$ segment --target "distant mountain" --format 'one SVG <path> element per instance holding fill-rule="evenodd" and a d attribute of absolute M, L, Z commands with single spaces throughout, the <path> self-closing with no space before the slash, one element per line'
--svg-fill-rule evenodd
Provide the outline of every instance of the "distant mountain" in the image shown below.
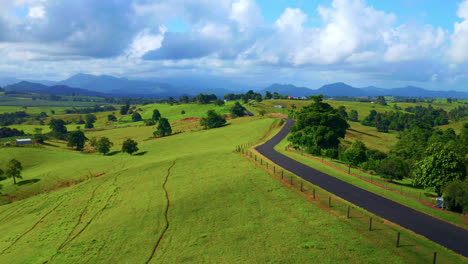
<path fill-rule="evenodd" d="M 138 80 L 131 80 L 124 78 L 120 78 L 104 75 L 98 76 L 86 74 L 78 74 L 58 83 L 72 87 L 76 87 L 93 91 L 121 96 L 138 96 L 177 97 L 184 95 L 194 96 L 200 93 L 210 94 L 214 93 L 218 96 L 221 96 L 232 91 L 231 90 L 210 88 L 193 88 L 189 85 L 181 87 L 176 87 L 163 82 Z"/>
<path fill-rule="evenodd" d="M 468 98 L 468 92 L 454 91 L 436 91 L 428 90 L 418 87 L 410 86 L 390 89 L 380 88 L 372 86 L 361 88 L 356 88 L 341 82 L 325 85 L 315 90 L 304 87 L 297 87 L 293 85 L 288 85 L 274 84 L 262 90 L 262 92 L 268 91 L 273 92 L 277 92 L 284 95 L 299 96 L 305 96 L 321 94 L 333 97 L 339 96 L 360 97 L 375 97 L 380 95 L 387 96 L 413 97 L 430 98 Z"/>
<path fill-rule="evenodd" d="M 24 81 L 14 84 L 5 86 L 4 89 L 7 91 L 17 91 L 35 93 L 47 94 L 62 95 L 69 95 L 73 94 L 77 95 L 94 96 L 104 96 L 104 94 L 99 92 L 91 91 L 84 89 L 77 88 L 73 88 L 63 85 L 46 86 L 46 85 L 35 83 Z"/>
<path fill-rule="evenodd" d="M 261 91 L 259 91 L 263 94 L 267 91 L 271 92 L 272 93 L 277 92 L 278 94 L 285 95 L 289 95 L 297 97 L 308 96 L 314 93 L 314 90 L 304 87 L 297 87 L 291 84 L 284 85 L 282 84 L 272 84 L 266 88 Z"/>

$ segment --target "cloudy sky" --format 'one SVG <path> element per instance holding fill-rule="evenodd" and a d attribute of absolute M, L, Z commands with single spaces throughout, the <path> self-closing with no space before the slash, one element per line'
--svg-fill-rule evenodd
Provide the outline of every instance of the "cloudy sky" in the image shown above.
<path fill-rule="evenodd" d="M 468 1 L 408 0 L 187 0 L 0 0 L 0 77 L 60 80 L 77 73 L 103 74 L 133 78 L 175 78 L 196 77 L 225 79 L 243 84 L 266 85 L 274 82 L 295 84 L 316 88 L 323 84 L 341 81 L 357 86 L 395 87 L 405 85 L 417 85 L 431 89 L 452 89 L 468 91 Z"/>

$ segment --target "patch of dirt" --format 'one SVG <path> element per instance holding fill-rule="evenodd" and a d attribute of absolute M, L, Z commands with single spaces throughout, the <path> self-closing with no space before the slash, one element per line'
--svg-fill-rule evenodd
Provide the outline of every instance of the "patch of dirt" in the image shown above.
<path fill-rule="evenodd" d="M 198 121 L 202 118 L 194 117 L 190 117 L 186 118 L 180 120 L 182 121 Z"/>
<path fill-rule="evenodd" d="M 283 118 L 287 118 L 289 117 L 285 114 L 277 113 L 272 113 L 267 115 L 270 117 L 276 117 Z"/>

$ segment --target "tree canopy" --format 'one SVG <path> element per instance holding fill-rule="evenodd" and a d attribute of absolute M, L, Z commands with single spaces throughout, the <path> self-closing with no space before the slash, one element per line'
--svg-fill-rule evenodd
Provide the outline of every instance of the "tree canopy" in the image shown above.
<path fill-rule="evenodd" d="M 205 129 L 210 128 L 214 128 L 223 126 L 226 122 L 226 118 L 222 115 L 218 114 L 213 110 L 209 110 L 207 113 L 207 117 L 203 117 L 200 121 L 200 125 L 204 127 Z"/>
<path fill-rule="evenodd" d="M 83 132 L 84 131 L 78 130 L 70 133 L 68 137 L 68 146 L 73 147 L 74 147 L 79 151 L 83 150 L 85 142 L 89 139 L 87 138 L 86 138 Z"/>
<path fill-rule="evenodd" d="M 95 115 L 93 114 L 87 114 L 85 117 L 86 121 L 85 126 L 85 128 L 93 128 L 94 126 L 94 124 L 97 119 Z"/>
<path fill-rule="evenodd" d="M 154 109 L 153 111 L 152 120 L 157 121 L 161 118 L 161 115 L 158 109 Z"/>
<path fill-rule="evenodd" d="M 98 152 L 104 154 L 104 155 L 108 153 L 113 145 L 113 143 L 109 140 L 110 139 L 106 137 L 102 137 L 97 141 L 96 146 Z"/>
<path fill-rule="evenodd" d="M 67 133 L 67 129 L 65 125 L 66 124 L 64 120 L 60 119 L 52 119 L 50 122 L 49 126 L 55 136 L 61 136 Z"/>
<path fill-rule="evenodd" d="M 134 112 L 132 115 L 132 121 L 135 122 L 141 121 L 142 119 L 141 115 L 137 112 Z"/>
<path fill-rule="evenodd" d="M 167 118 L 161 118 L 158 123 L 157 130 L 153 133 L 155 137 L 162 137 L 170 135 L 172 133 L 172 129 L 169 122 Z"/>
<path fill-rule="evenodd" d="M 230 112 L 232 117 L 241 117 L 245 115 L 245 107 L 244 107 L 238 102 L 237 102 L 231 107 Z"/>
<path fill-rule="evenodd" d="M 16 179 L 22 179 L 21 172 L 23 168 L 21 162 L 15 159 L 12 159 L 8 162 L 6 171 L 5 173 L 7 178 L 13 178 L 14 182 L 15 185 L 16 183 Z"/>
<path fill-rule="evenodd" d="M 123 152 L 127 153 L 131 155 L 139 150 L 137 142 L 131 139 L 128 139 L 124 141 L 122 145 L 122 152 Z"/>

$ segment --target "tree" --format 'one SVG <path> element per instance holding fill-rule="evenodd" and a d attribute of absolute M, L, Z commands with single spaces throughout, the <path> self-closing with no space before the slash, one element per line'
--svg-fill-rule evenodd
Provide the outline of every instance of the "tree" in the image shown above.
<path fill-rule="evenodd" d="M 360 121 L 358 119 L 358 112 L 355 110 L 351 110 L 349 116 L 349 120 L 352 121 L 356 122 Z"/>
<path fill-rule="evenodd" d="M 126 115 L 128 112 L 130 108 L 130 105 L 128 100 L 125 105 L 120 108 L 120 114 L 122 115 Z"/>
<path fill-rule="evenodd" d="M 262 96 L 259 94 L 257 94 L 255 98 L 256 102 L 261 102 L 262 100 Z"/>
<path fill-rule="evenodd" d="M 263 116 L 266 114 L 266 110 L 263 109 L 259 111 L 259 113 L 262 117 Z"/>
<path fill-rule="evenodd" d="M 165 118 L 161 118 L 158 123 L 158 125 L 157 130 L 153 133 L 155 137 L 162 137 L 170 135 L 172 133 L 172 129 L 168 120 L 168 119 Z"/>
<path fill-rule="evenodd" d="M 209 110 L 207 113 L 207 117 L 202 118 L 200 121 L 200 125 L 204 127 L 206 129 L 210 128 L 214 128 L 223 126 L 226 122 L 226 120 L 224 116 L 217 114 L 216 113 L 214 110 Z"/>
<path fill-rule="evenodd" d="M 77 152 L 78 151 L 80 151 L 83 149 L 85 142 L 89 139 L 87 138 L 86 138 L 83 132 L 84 131 L 79 130 L 78 131 L 74 131 L 69 134 L 68 141 L 68 146 L 72 147 L 76 147 Z"/>
<path fill-rule="evenodd" d="M 453 150 L 449 148 L 449 146 L 438 143 L 434 143 L 426 150 L 425 157 L 415 164 L 416 168 L 414 172 L 415 184 L 420 185 L 426 188 L 431 187 L 435 189 L 436 192 L 440 197 L 442 189 L 447 183 L 458 180 L 463 180 L 466 175 L 466 168 L 463 159 Z"/>
<path fill-rule="evenodd" d="M 384 159 L 380 161 L 380 162 L 376 167 L 376 172 L 381 175 L 382 175 L 382 177 L 390 181 L 397 180 L 401 180 L 407 173 L 406 165 L 402 159 L 396 156 L 392 155 Z"/>
<path fill-rule="evenodd" d="M 122 145 L 122 152 L 125 152 L 131 155 L 135 152 L 139 150 L 138 147 L 138 143 L 135 141 L 131 139 L 128 139 L 124 141 Z"/>
<path fill-rule="evenodd" d="M 108 115 L 107 119 L 108 117 L 108 121 L 112 121 L 113 122 L 117 121 L 117 119 L 115 115 L 112 114 Z"/>
<path fill-rule="evenodd" d="M 7 178 L 13 178 L 14 182 L 14 184 L 17 184 L 16 179 L 22 179 L 21 173 L 22 169 L 23 169 L 21 164 L 18 160 L 14 159 L 13 159 L 8 162 L 6 171 L 5 173 Z"/>
<path fill-rule="evenodd" d="M 450 183 L 445 187 L 443 189 L 444 202 L 446 203 L 447 209 L 453 211 L 461 213 L 468 213 L 468 178 L 463 181 L 455 181 Z"/>
<path fill-rule="evenodd" d="M 452 104 L 452 98 L 447 98 L 447 103 Z"/>
<path fill-rule="evenodd" d="M 275 100 L 278 99 L 280 99 L 280 95 L 276 92 L 274 92 L 273 97 Z"/>
<path fill-rule="evenodd" d="M 93 128 L 94 126 L 94 124 L 97 119 L 95 115 L 91 114 L 87 114 L 85 117 L 86 121 L 85 128 Z"/>
<path fill-rule="evenodd" d="M 357 166 L 367 160 L 367 156 L 366 153 L 367 149 L 365 145 L 362 141 L 358 140 L 355 140 L 351 145 L 342 155 L 342 159 L 347 162 L 348 162 L 349 165 Z"/>
<path fill-rule="evenodd" d="M 220 99 L 217 99 L 215 103 L 215 105 L 220 106 L 224 105 L 225 104 L 224 100 Z"/>
<path fill-rule="evenodd" d="M 182 110 L 181 113 L 183 115 L 186 113 L 185 110 Z"/>
<path fill-rule="evenodd" d="M 55 136 L 60 137 L 67 133 L 67 129 L 65 125 L 65 121 L 60 119 L 52 119 L 50 122 L 49 126 Z"/>
<path fill-rule="evenodd" d="M 267 91 L 265 93 L 264 100 L 269 100 L 273 98 L 273 94 L 272 96 L 271 92 Z"/>
<path fill-rule="evenodd" d="M 344 106 L 339 106 L 338 108 L 338 112 L 343 119 L 348 120 L 348 115 L 346 111 L 346 107 Z"/>
<path fill-rule="evenodd" d="M 161 115 L 158 109 L 154 109 L 153 111 L 152 120 L 157 121 L 161 118 Z"/>
<path fill-rule="evenodd" d="M 44 130 L 41 128 L 35 128 L 34 131 L 34 137 L 37 142 L 41 144 L 43 144 L 45 139 L 45 138 L 42 132 Z"/>
<path fill-rule="evenodd" d="M 377 104 L 384 105 L 384 106 L 387 105 L 386 101 L 384 96 L 378 96 L 376 100 L 376 102 Z"/>
<path fill-rule="evenodd" d="M 141 121 L 142 119 L 141 115 L 137 112 L 134 112 L 132 115 L 132 121 L 135 122 Z"/>
<path fill-rule="evenodd" d="M 245 115 L 245 107 L 244 107 L 238 102 L 236 102 L 234 106 L 230 109 L 231 116 L 235 118 L 236 117 L 241 117 Z"/>
<path fill-rule="evenodd" d="M 297 122 L 291 127 L 291 134 L 287 139 L 294 144 L 293 145 L 307 148 L 310 153 L 315 153 L 320 154 L 322 149 L 338 148 L 340 142 L 339 138 L 344 138 L 346 131 L 349 127 L 349 124 L 338 114 L 336 110 L 327 103 L 322 103 L 322 96 L 312 96 L 314 102 L 304 108 L 296 113 Z"/>
<path fill-rule="evenodd" d="M 113 145 L 113 143 L 106 137 L 101 137 L 97 142 L 97 151 L 105 155 L 106 154 L 110 151 L 110 149 Z"/>

